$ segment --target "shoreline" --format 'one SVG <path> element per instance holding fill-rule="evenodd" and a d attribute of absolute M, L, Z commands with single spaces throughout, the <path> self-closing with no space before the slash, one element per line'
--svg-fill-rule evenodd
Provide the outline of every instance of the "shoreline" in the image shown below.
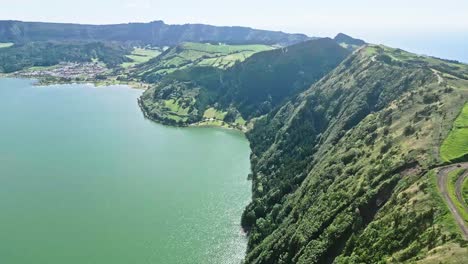
<path fill-rule="evenodd" d="M 194 123 L 182 123 L 184 124 L 176 123 L 171 123 L 164 120 L 155 118 L 149 114 L 147 109 L 146 108 L 143 104 L 141 98 L 138 98 L 137 100 L 140 108 L 145 118 L 153 122 L 166 126 L 176 127 L 183 128 L 191 127 L 198 128 L 218 128 L 236 131 L 240 132 L 245 135 L 248 130 L 249 130 L 246 126 L 242 129 L 241 129 L 228 123 L 224 123 L 228 125 L 226 126 L 210 125 L 208 123 L 207 125 L 201 124 L 205 121 L 201 121 Z"/>
<path fill-rule="evenodd" d="M 40 86 L 67 85 L 80 84 L 91 85 L 97 88 L 116 85 L 125 85 L 132 89 L 145 91 L 152 85 L 147 83 L 131 81 L 118 81 L 113 79 L 111 80 L 89 80 L 75 81 L 61 80 L 57 78 L 50 79 L 46 76 L 33 78 L 32 77 L 14 73 L 10 74 L 0 74 L 0 78 L 14 78 L 32 80 L 34 86 Z M 142 103 L 140 98 L 137 99 L 139 107 L 145 118 L 162 125 L 176 127 L 185 127 L 216 128 L 238 131 L 245 135 L 245 133 L 250 129 L 246 126 L 240 128 L 232 124 L 223 121 L 226 125 L 203 124 L 206 120 L 202 120 L 194 123 L 182 123 L 184 124 L 168 122 L 162 119 L 157 119 L 150 115 Z"/>
<path fill-rule="evenodd" d="M 151 87 L 151 84 L 137 81 L 131 81 L 119 80 L 114 76 L 109 76 L 109 78 L 103 79 L 98 79 L 91 77 L 86 77 L 82 80 L 70 80 L 63 78 L 54 77 L 48 76 L 30 76 L 21 74 L 21 72 L 15 72 L 11 73 L 0 73 L 0 78 L 16 78 L 33 80 L 37 81 L 32 85 L 37 86 L 47 86 L 65 84 L 90 84 L 96 87 L 118 85 L 126 85 L 133 89 L 145 90 Z"/>

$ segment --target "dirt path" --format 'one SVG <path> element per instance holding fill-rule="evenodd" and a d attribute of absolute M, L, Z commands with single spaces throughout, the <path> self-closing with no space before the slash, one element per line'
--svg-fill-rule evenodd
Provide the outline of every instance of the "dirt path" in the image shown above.
<path fill-rule="evenodd" d="M 439 71 L 436 70 L 431 68 L 431 69 L 436 76 L 438 80 L 438 84 L 439 84 L 443 83 L 444 79 L 441 75 Z"/>
<path fill-rule="evenodd" d="M 449 179 L 448 174 L 452 171 L 458 168 L 464 168 L 468 169 L 468 162 L 464 163 L 460 163 L 447 166 L 439 168 L 438 174 L 438 178 L 437 183 L 439 190 L 446 201 L 448 206 L 458 225 L 462 232 L 463 238 L 468 241 L 468 228 L 463 218 L 448 193 L 447 186 L 447 182 Z M 464 176 L 459 178 L 467 177 L 468 171 Z M 458 189 L 458 180 L 456 188 Z M 457 199 L 461 199 L 457 195 Z M 466 210 L 466 205 L 465 208 Z"/>
<path fill-rule="evenodd" d="M 468 207 L 466 202 L 463 197 L 463 184 L 464 180 L 468 177 L 468 169 L 464 174 L 457 179 L 455 186 L 456 189 L 455 189 L 457 200 L 463 205 L 464 209 L 468 212 Z"/>

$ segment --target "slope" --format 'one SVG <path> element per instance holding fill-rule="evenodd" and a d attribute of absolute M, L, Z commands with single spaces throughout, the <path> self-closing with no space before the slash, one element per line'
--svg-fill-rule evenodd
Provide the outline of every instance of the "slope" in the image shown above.
<path fill-rule="evenodd" d="M 228 111 L 221 121 L 232 123 L 238 120 L 248 120 L 267 113 L 282 103 L 286 98 L 302 91 L 325 75 L 335 67 L 350 53 L 331 39 L 319 39 L 298 44 L 285 48 L 256 53 L 244 61 L 224 70 L 212 67 L 190 67 L 185 70 L 176 71 L 163 77 L 155 86 L 145 92 L 141 98 L 141 104 L 146 113 L 153 119 L 169 124 L 185 125 L 201 121 L 207 109 L 214 108 L 218 111 Z"/>
<path fill-rule="evenodd" d="M 435 185 L 435 173 L 429 169 L 440 163 L 439 147 L 468 97 L 467 65 L 425 57 L 381 46 L 368 46 L 357 51 L 316 84 L 275 111 L 255 122 L 254 128 L 247 135 L 252 145 L 253 200 L 244 213 L 241 224 L 250 232 L 247 263 L 364 263 L 412 261 L 428 254 L 429 249 L 455 242 L 461 237 L 451 225 L 453 221 L 437 192 Z"/>
<path fill-rule="evenodd" d="M 139 66 L 131 72 L 131 77 L 141 79 L 146 82 L 156 82 L 160 80 L 162 76 L 175 71 L 197 66 L 207 66 L 225 69 L 230 67 L 237 62 L 242 61 L 256 53 L 273 49 L 273 47 L 265 45 L 229 45 L 221 44 L 199 43 L 183 43 L 165 51 L 163 54 Z"/>

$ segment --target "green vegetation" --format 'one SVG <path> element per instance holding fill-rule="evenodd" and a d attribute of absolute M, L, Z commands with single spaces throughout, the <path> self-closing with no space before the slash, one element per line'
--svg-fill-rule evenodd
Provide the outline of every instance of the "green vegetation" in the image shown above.
<path fill-rule="evenodd" d="M 236 63 L 243 61 L 247 58 L 258 52 L 274 49 L 273 47 L 264 45 L 229 45 L 221 44 L 199 43 L 183 43 L 166 51 L 158 57 L 148 61 L 148 62 L 138 66 L 138 67 L 131 77 L 140 78 L 147 82 L 154 82 L 158 81 L 165 75 L 173 72 L 177 70 L 185 69 L 196 66 L 203 66 L 224 69 L 231 67 Z"/>
<path fill-rule="evenodd" d="M 3 48 L 8 48 L 13 46 L 15 44 L 13 43 L 0 43 L 0 49 Z"/>
<path fill-rule="evenodd" d="M 449 133 L 453 123 L 468 99 L 468 66 L 455 62 L 420 56 L 384 46 L 369 45 L 344 59 L 349 53 L 343 52 L 341 59 L 335 55 L 343 49 L 333 41 L 322 40 L 309 42 L 282 49 L 258 53 L 226 70 L 209 67 L 193 67 L 163 76 L 161 82 L 142 96 L 143 109 L 157 113 L 149 116 L 157 120 L 165 114 L 158 105 L 165 100 L 196 98 L 191 103 L 187 123 L 197 123 L 201 118 L 212 117 L 204 124 L 223 126 L 220 113 L 226 113 L 223 119 L 253 121 L 247 135 L 252 147 L 252 202 L 246 209 L 242 217 L 242 226 L 250 232 L 246 263 L 344 263 L 415 262 L 430 263 L 455 254 L 457 259 L 465 259 L 466 243 L 462 243 L 453 218 L 437 190 L 435 182 L 435 172 L 429 169 L 442 163 L 439 153 L 442 143 Z M 322 66 L 333 57 L 335 64 Z"/>
<path fill-rule="evenodd" d="M 353 38 L 345 34 L 341 33 L 340 33 L 335 36 L 334 40 L 338 43 L 343 47 L 352 51 L 353 51 L 367 44 L 362 40 Z"/>
<path fill-rule="evenodd" d="M 73 41 L 92 42 L 96 41 L 129 44 L 135 46 L 143 46 L 147 45 L 156 46 L 174 46 L 184 42 L 204 42 L 238 44 L 290 45 L 310 39 L 306 35 L 300 34 L 291 34 L 275 31 L 259 30 L 246 27 L 219 27 L 208 25 L 198 24 L 170 25 L 166 24 L 162 21 L 155 21 L 147 23 L 135 23 L 108 25 L 85 25 L 81 24 L 28 22 L 3 20 L 5 21 L 0 21 L 0 42 L 4 42 L 23 43 L 33 41 L 75 42 Z"/>
<path fill-rule="evenodd" d="M 9 73 L 25 69 L 31 67 L 45 67 L 55 65 L 61 62 L 92 62 L 98 60 L 111 67 L 119 65 L 123 62 L 130 60 L 125 55 L 128 51 L 121 47 L 113 45 L 106 45 L 102 43 L 60 43 L 38 42 L 32 42 L 22 45 L 18 45 L 8 48 L 0 49 L 0 72 Z"/>
<path fill-rule="evenodd" d="M 466 204 L 468 204 L 468 176 L 463 182 L 462 187 L 462 191 L 463 199 Z"/>
<path fill-rule="evenodd" d="M 243 213 L 242 226 L 250 233 L 245 264 L 296 263 L 403 263 L 444 261 L 447 257 L 466 260 L 467 243 L 462 242 L 452 216 L 437 190 L 434 168 L 445 162 L 454 162 L 468 158 L 468 66 L 458 62 L 417 55 L 401 50 L 379 45 L 364 45 L 361 41 L 342 34 L 334 39 L 318 39 L 278 49 L 263 45 L 232 45 L 201 43 L 184 43 L 165 50 L 161 54 L 139 49 L 131 53 L 125 48 L 92 43 L 71 45 L 36 43 L 16 46 L 0 50 L 0 64 L 5 72 L 30 67 L 55 65 L 57 61 L 98 61 L 115 66 L 116 80 L 143 81 L 152 84 L 141 96 L 139 103 L 146 116 L 165 124 L 181 126 L 191 125 L 228 127 L 245 130 L 252 147 L 252 201 Z M 465 181 L 463 192 L 468 194 L 468 185 Z M 454 186 L 448 186 L 452 196 Z"/>
<path fill-rule="evenodd" d="M 466 223 L 468 224 L 468 213 L 462 203 L 457 199 L 456 192 L 456 182 L 458 178 L 462 176 L 465 172 L 467 170 L 463 169 L 458 169 L 453 171 L 448 175 L 449 179 L 447 182 L 447 187 L 448 193 L 458 210 Z"/>
<path fill-rule="evenodd" d="M 393 263 L 413 262 L 432 255 L 436 255 L 438 247 L 444 247 L 447 252 L 456 249 L 460 249 L 460 243 L 446 244 L 446 241 L 458 240 L 458 230 L 452 227 L 453 220 L 450 213 L 437 192 L 436 186 L 430 182 L 435 176 L 435 172 L 431 172 L 426 175 L 413 175 L 400 181 L 395 188 L 394 194 L 377 214 L 372 222 L 358 235 L 350 237 L 344 249 L 344 254 L 336 259 L 336 263 L 378 263 L 383 260 Z"/>
<path fill-rule="evenodd" d="M 439 211 L 440 209 L 440 215 L 436 218 L 437 224 L 446 229 L 450 233 L 454 235 L 459 236 L 460 231 L 448 206 L 441 193 L 437 185 L 438 180 L 437 175 L 434 171 L 432 171 L 427 175 L 429 180 L 428 183 L 430 188 L 428 189 L 430 193 L 434 203 Z"/>
<path fill-rule="evenodd" d="M 226 116 L 227 112 L 223 112 L 219 111 L 212 107 L 206 110 L 203 115 L 203 118 L 207 119 L 211 119 L 224 120 L 225 116 Z"/>
<path fill-rule="evenodd" d="M 448 161 L 460 160 L 464 160 L 468 159 L 468 103 L 466 103 L 460 114 L 453 124 L 453 128 L 441 147 L 441 156 L 443 160 Z"/>
<path fill-rule="evenodd" d="M 253 200 L 244 213 L 241 224 L 251 232 L 246 263 L 320 263 L 336 261 L 342 263 L 412 262 L 423 258 L 430 250 L 459 239 L 453 219 L 433 187 L 425 171 L 439 162 L 438 149 L 456 116 L 468 98 L 467 83 L 462 79 L 444 79 L 442 83 L 431 67 L 436 63 L 418 57 L 419 62 L 412 62 L 413 57 L 402 51 L 378 46 L 370 46 L 352 55 L 333 71 L 302 94 L 266 116 L 256 121 L 253 129 L 247 135 L 252 145 Z M 460 65 L 459 74 L 466 70 L 466 65 Z"/>
<path fill-rule="evenodd" d="M 451 264 L 468 263 L 468 247 L 463 247 L 458 244 L 454 243 L 448 243 L 442 246 L 436 247 L 428 252 L 426 257 L 418 261 L 417 263 L 422 264 L 438 264 L 442 263 L 447 264 Z"/>
<path fill-rule="evenodd" d="M 190 102 L 189 116 L 186 123 L 177 122 L 178 125 L 185 125 L 202 121 L 204 115 L 207 110 L 213 107 L 222 112 L 226 112 L 223 121 L 243 127 L 251 119 L 268 113 L 273 109 L 281 104 L 288 98 L 299 93 L 324 76 L 348 56 L 350 52 L 340 46 L 334 41 L 330 39 L 321 39 L 299 44 L 283 49 L 278 49 L 256 53 L 244 61 L 226 69 L 222 69 L 214 67 L 196 67 L 192 66 L 160 77 L 160 81 L 153 87 L 147 90 L 142 97 L 142 104 L 152 118 L 159 121 L 168 119 L 162 108 L 165 100 L 177 98 L 184 102 Z M 211 52 L 237 52 L 246 48 L 258 51 L 258 46 L 233 46 L 200 44 L 196 46 L 190 44 L 189 55 L 195 48 L 199 50 L 203 47 Z M 169 51 L 154 59 L 160 61 L 169 56 L 173 51 Z M 174 121 L 169 120 L 170 124 L 174 124 Z M 181 53 L 185 52 L 184 48 Z"/>
<path fill-rule="evenodd" d="M 120 65 L 124 68 L 132 67 L 136 65 L 144 63 L 156 57 L 162 53 L 162 51 L 158 49 L 157 49 L 136 48 L 135 48 L 130 55 L 126 56 L 133 61 L 129 62 L 126 62 Z"/>

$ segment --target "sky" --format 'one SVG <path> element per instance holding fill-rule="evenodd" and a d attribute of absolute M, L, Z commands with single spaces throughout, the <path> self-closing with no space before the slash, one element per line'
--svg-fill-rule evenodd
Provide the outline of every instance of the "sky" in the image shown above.
<path fill-rule="evenodd" d="M 320 0 L 235 0 L 229 1 L 209 0 L 53 0 L 0 0 L 0 20 L 12 19 L 30 21 L 65 22 L 92 24 L 106 24 L 162 20 L 169 24 L 199 23 L 228 26 L 246 26 L 263 29 L 278 30 L 293 33 L 304 33 L 310 36 L 333 36 L 340 31 L 373 43 L 382 43 L 412 49 L 419 47 L 417 51 L 424 52 L 423 47 L 426 42 L 433 46 L 429 52 L 441 45 L 440 50 L 446 49 L 446 57 L 462 48 L 453 43 L 445 48 L 442 43 L 436 45 L 433 42 L 439 39 L 455 38 L 452 42 L 464 41 L 464 47 L 468 47 L 468 19 L 468 0 Z M 468 50 L 465 55 L 468 62 Z"/>

